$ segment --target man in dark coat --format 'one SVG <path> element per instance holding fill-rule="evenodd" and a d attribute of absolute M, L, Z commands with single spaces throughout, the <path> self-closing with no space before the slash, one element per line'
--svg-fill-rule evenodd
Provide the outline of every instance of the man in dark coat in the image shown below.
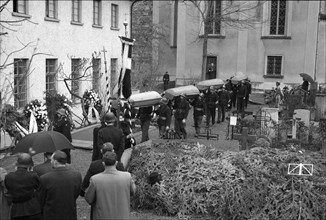
<path fill-rule="evenodd" d="M 100 160 L 92 161 L 83 180 L 81 187 L 80 195 L 84 197 L 85 191 L 89 185 L 89 181 L 92 176 L 97 174 L 103 172 L 105 168 L 103 164 L 103 159 L 98 159 Z M 102 154 L 105 154 L 105 152 L 112 151 L 112 152 L 114 151 L 112 143 L 106 142 L 108 143 L 104 143 L 102 148 L 101 151 Z M 124 171 L 123 167 L 120 166 L 122 165 L 118 163 L 116 166 L 117 170 Z"/>
<path fill-rule="evenodd" d="M 117 161 L 120 161 L 122 155 L 124 151 L 125 142 L 125 138 L 123 132 L 120 128 L 115 127 L 116 118 L 114 114 L 111 112 L 107 112 L 103 120 L 105 124 L 105 127 L 101 128 L 98 133 L 98 145 L 100 149 L 102 148 L 103 144 L 107 142 L 111 142 L 113 144 L 115 153 L 117 154 Z M 102 154 L 100 152 L 100 155 L 99 159 L 102 158 Z"/>
<path fill-rule="evenodd" d="M 164 136 L 167 130 L 169 129 L 171 121 L 171 114 L 172 116 L 171 110 L 168 105 L 168 99 L 164 97 L 163 97 L 160 104 L 159 108 L 157 109 L 155 113 L 159 116 L 158 119 L 157 124 L 158 122 L 159 132 L 160 138 L 164 138 Z"/>
<path fill-rule="evenodd" d="M 235 108 L 236 106 L 237 98 L 238 84 L 236 84 L 232 86 L 231 102 L 231 109 L 232 107 Z"/>
<path fill-rule="evenodd" d="M 169 79 L 170 80 L 168 72 L 166 72 L 163 76 L 164 90 L 164 91 L 168 89 L 169 85 L 168 87 L 169 83 Z"/>
<path fill-rule="evenodd" d="M 139 112 L 137 118 L 139 118 L 141 123 L 142 137 L 141 142 L 145 142 L 145 141 L 149 140 L 149 136 L 148 134 L 150 123 L 152 118 L 153 110 L 153 106 L 149 106 L 147 107 L 143 107 L 139 108 Z"/>
<path fill-rule="evenodd" d="M 237 94 L 237 110 L 238 114 L 241 114 L 241 117 L 244 117 L 244 111 L 245 101 L 245 97 L 247 93 L 247 88 L 244 84 L 244 82 L 245 81 L 241 80 L 238 87 Z"/>
<path fill-rule="evenodd" d="M 223 85 L 221 90 L 218 93 L 219 100 L 218 103 L 218 119 L 217 123 L 224 122 L 225 118 L 225 114 L 228 104 L 229 104 L 230 96 L 228 90 L 227 92 L 224 85 Z"/>
<path fill-rule="evenodd" d="M 197 97 L 191 102 L 190 102 L 191 104 L 194 108 L 193 116 L 194 120 L 195 131 L 196 131 L 195 137 L 199 137 L 198 136 L 200 133 L 200 125 L 202 121 L 204 113 L 205 113 L 205 105 L 204 94 L 202 93 L 200 93 L 198 97 Z"/>
<path fill-rule="evenodd" d="M 93 144 L 92 161 L 94 161 L 100 159 L 101 159 L 101 153 L 100 148 L 98 144 L 98 134 L 100 129 L 105 127 L 104 118 L 105 115 L 102 115 L 100 119 L 101 123 L 101 126 L 98 126 L 93 129 Z"/>
<path fill-rule="evenodd" d="M 206 92 L 205 94 L 206 114 L 206 126 L 209 127 L 210 121 L 211 118 L 212 120 L 212 125 L 216 124 L 215 123 L 216 112 L 216 108 L 218 100 L 218 95 L 215 93 L 214 88 L 213 86 L 210 86 Z"/>
<path fill-rule="evenodd" d="M 34 172 L 35 172 L 39 175 L 37 176 L 41 176 L 49 172 L 53 171 L 53 169 L 51 163 L 51 157 L 53 153 L 47 152 L 45 152 L 44 155 L 45 161 L 41 164 L 37 165 L 33 168 Z"/>
<path fill-rule="evenodd" d="M 247 88 L 247 92 L 245 98 L 245 108 L 247 108 L 249 102 L 249 98 L 251 93 L 252 87 L 249 79 L 246 79 L 244 84 Z"/>
<path fill-rule="evenodd" d="M 41 205 L 43 212 L 43 218 L 49 220 L 65 219 L 76 220 L 77 218 L 76 200 L 79 196 L 82 179 L 82 177 L 80 173 L 74 170 L 66 164 L 67 160 L 66 154 L 62 151 L 55 151 L 51 158 L 51 162 L 54 169 L 53 171 L 43 175 L 40 177 L 41 181 Z"/>
<path fill-rule="evenodd" d="M 55 131 L 59 132 L 65 136 L 70 142 L 72 142 L 71 127 L 71 121 L 68 114 L 70 114 L 63 108 L 61 108 L 57 110 L 54 120 L 54 124 L 53 131 Z M 67 157 L 67 163 L 71 164 L 71 156 L 70 149 L 65 149 L 61 150 L 64 151 L 66 153 Z"/>
<path fill-rule="evenodd" d="M 37 193 L 39 189 L 40 185 L 40 180 L 38 176 L 35 172 L 31 171 L 33 166 L 33 162 L 32 158 L 29 154 L 23 153 L 18 156 L 16 166 L 17 166 L 17 170 L 6 175 L 4 182 L 9 194 L 12 198 L 11 219 L 16 220 L 41 220 L 42 218 L 40 204 Z"/>
<path fill-rule="evenodd" d="M 186 139 L 187 137 L 187 133 L 185 128 L 186 126 L 186 121 L 189 111 L 190 108 L 189 103 L 186 99 L 186 97 L 184 93 L 182 93 L 175 101 L 174 106 L 175 114 L 174 112 L 175 121 L 174 125 L 175 131 L 180 138 L 182 138 Z"/>

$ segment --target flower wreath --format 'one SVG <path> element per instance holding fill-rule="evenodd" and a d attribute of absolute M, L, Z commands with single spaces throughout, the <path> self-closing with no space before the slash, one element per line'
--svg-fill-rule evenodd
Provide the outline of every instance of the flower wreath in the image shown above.
<path fill-rule="evenodd" d="M 68 99 L 65 95 L 56 93 L 54 94 L 50 93 L 46 93 L 46 97 L 45 97 L 48 115 L 50 121 L 52 122 L 54 121 L 54 117 L 58 109 L 63 108 L 66 110 L 69 115 L 68 116 L 70 119 L 72 115 L 71 108 L 72 103 L 70 99 Z"/>
<path fill-rule="evenodd" d="M 25 116 L 25 117 L 30 118 L 31 116 L 31 114 L 33 114 L 36 120 L 38 128 L 38 131 L 44 131 L 46 127 L 47 124 L 48 126 L 48 118 L 47 109 L 45 105 L 40 101 L 37 99 L 36 99 L 32 101 L 25 106 L 23 112 Z"/>

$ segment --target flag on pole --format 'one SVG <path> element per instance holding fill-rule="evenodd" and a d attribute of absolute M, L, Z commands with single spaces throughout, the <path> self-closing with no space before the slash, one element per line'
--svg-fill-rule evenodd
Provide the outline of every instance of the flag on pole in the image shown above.
<path fill-rule="evenodd" d="M 132 48 L 134 40 L 135 39 L 126 38 L 128 37 L 119 36 L 122 43 L 122 65 L 119 76 L 118 81 L 117 79 L 114 83 L 113 88 L 111 96 L 118 97 L 122 94 L 124 98 L 128 99 L 131 95 L 131 62 Z"/>

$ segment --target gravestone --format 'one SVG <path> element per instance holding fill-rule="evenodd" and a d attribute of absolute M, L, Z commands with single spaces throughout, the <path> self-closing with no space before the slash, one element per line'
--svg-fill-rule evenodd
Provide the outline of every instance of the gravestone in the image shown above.
<path fill-rule="evenodd" d="M 293 123 L 292 132 L 292 138 L 297 138 L 299 137 L 301 142 L 308 143 L 308 129 L 305 133 L 301 133 L 304 131 L 299 132 L 297 129 L 297 123 L 298 121 L 302 121 L 306 127 L 309 127 L 310 125 L 310 111 L 306 109 L 295 109 L 294 112 L 293 118 L 296 123 Z"/>
<path fill-rule="evenodd" d="M 248 142 L 254 143 L 252 142 L 256 141 L 257 137 L 256 135 L 249 135 L 248 133 L 248 129 L 247 127 L 243 127 L 242 129 L 242 133 L 240 134 L 235 134 L 233 135 L 233 139 L 238 140 L 239 140 L 240 144 L 240 150 L 248 150 L 249 148 L 248 144 L 250 143 Z"/>
<path fill-rule="evenodd" d="M 271 138 L 275 138 L 276 134 L 276 132 L 273 126 L 273 120 L 276 123 L 278 123 L 279 117 L 278 118 L 279 108 L 273 108 L 263 107 L 261 110 L 262 114 L 261 112 L 262 116 L 263 116 L 267 118 L 269 117 L 271 119 L 268 121 L 262 121 L 261 127 L 264 129 L 269 129 L 269 135 Z"/>
<path fill-rule="evenodd" d="M 304 122 L 304 125 L 308 127 L 310 124 L 310 111 L 306 109 L 295 109 L 294 112 L 294 116 L 292 117 L 296 118 L 300 118 L 300 121 Z"/>

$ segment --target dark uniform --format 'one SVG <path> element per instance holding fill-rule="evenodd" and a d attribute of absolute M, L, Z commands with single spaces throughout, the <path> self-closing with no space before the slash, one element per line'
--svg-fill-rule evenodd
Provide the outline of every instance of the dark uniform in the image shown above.
<path fill-rule="evenodd" d="M 187 136 L 187 133 L 185 129 L 186 125 L 185 121 L 188 115 L 190 106 L 189 107 L 189 102 L 183 97 L 179 96 L 175 101 L 175 103 L 174 107 L 175 111 L 174 115 L 175 119 L 174 127 L 176 132 L 179 136 L 180 138 L 184 138 L 184 140 Z"/>
<path fill-rule="evenodd" d="M 247 92 L 245 98 L 245 107 L 247 108 L 249 101 L 249 97 L 251 93 L 252 88 L 251 84 L 249 80 L 247 80 L 244 84 L 247 88 Z"/>
<path fill-rule="evenodd" d="M 209 126 L 210 122 L 210 118 L 212 118 L 212 125 L 216 124 L 215 123 L 216 111 L 216 103 L 218 100 L 218 96 L 213 90 L 212 92 L 209 88 L 205 94 L 206 110 L 207 114 L 206 115 L 206 123 L 207 127 Z"/>
<path fill-rule="evenodd" d="M 225 118 L 225 114 L 228 104 L 229 104 L 230 96 L 229 92 L 225 90 L 226 89 L 222 87 L 222 89 L 218 94 L 219 99 L 218 106 L 218 123 L 220 122 L 224 122 Z"/>
<path fill-rule="evenodd" d="M 205 113 L 205 101 L 203 95 L 200 95 L 194 99 L 191 103 L 191 104 L 194 108 L 193 119 L 194 117 L 194 123 L 196 134 L 197 137 L 200 133 L 200 125 L 202 121 L 204 113 Z"/>
<path fill-rule="evenodd" d="M 141 142 L 145 142 L 145 141 L 149 140 L 148 129 L 149 131 L 150 122 L 152 117 L 153 111 L 153 107 L 151 106 L 147 107 L 143 107 L 139 108 L 138 118 L 140 119 L 141 125 L 142 134 L 142 138 Z"/>
<path fill-rule="evenodd" d="M 159 117 L 157 123 L 158 123 L 159 131 L 160 138 L 163 138 L 165 133 L 166 133 L 167 128 L 171 127 L 170 126 L 171 121 L 171 117 L 172 113 L 171 110 L 167 104 L 167 100 L 163 102 L 162 101 L 159 107 L 156 111 L 156 113 Z"/>
<path fill-rule="evenodd" d="M 242 83 L 244 82 L 240 82 L 239 87 L 238 85 L 237 96 L 237 111 L 239 115 L 240 113 L 242 117 L 244 117 L 244 113 L 245 99 L 247 92 L 247 87 Z"/>
<path fill-rule="evenodd" d="M 236 107 L 237 95 L 238 85 L 233 85 L 232 87 L 231 102 L 231 107 L 235 107 L 234 108 Z"/>

